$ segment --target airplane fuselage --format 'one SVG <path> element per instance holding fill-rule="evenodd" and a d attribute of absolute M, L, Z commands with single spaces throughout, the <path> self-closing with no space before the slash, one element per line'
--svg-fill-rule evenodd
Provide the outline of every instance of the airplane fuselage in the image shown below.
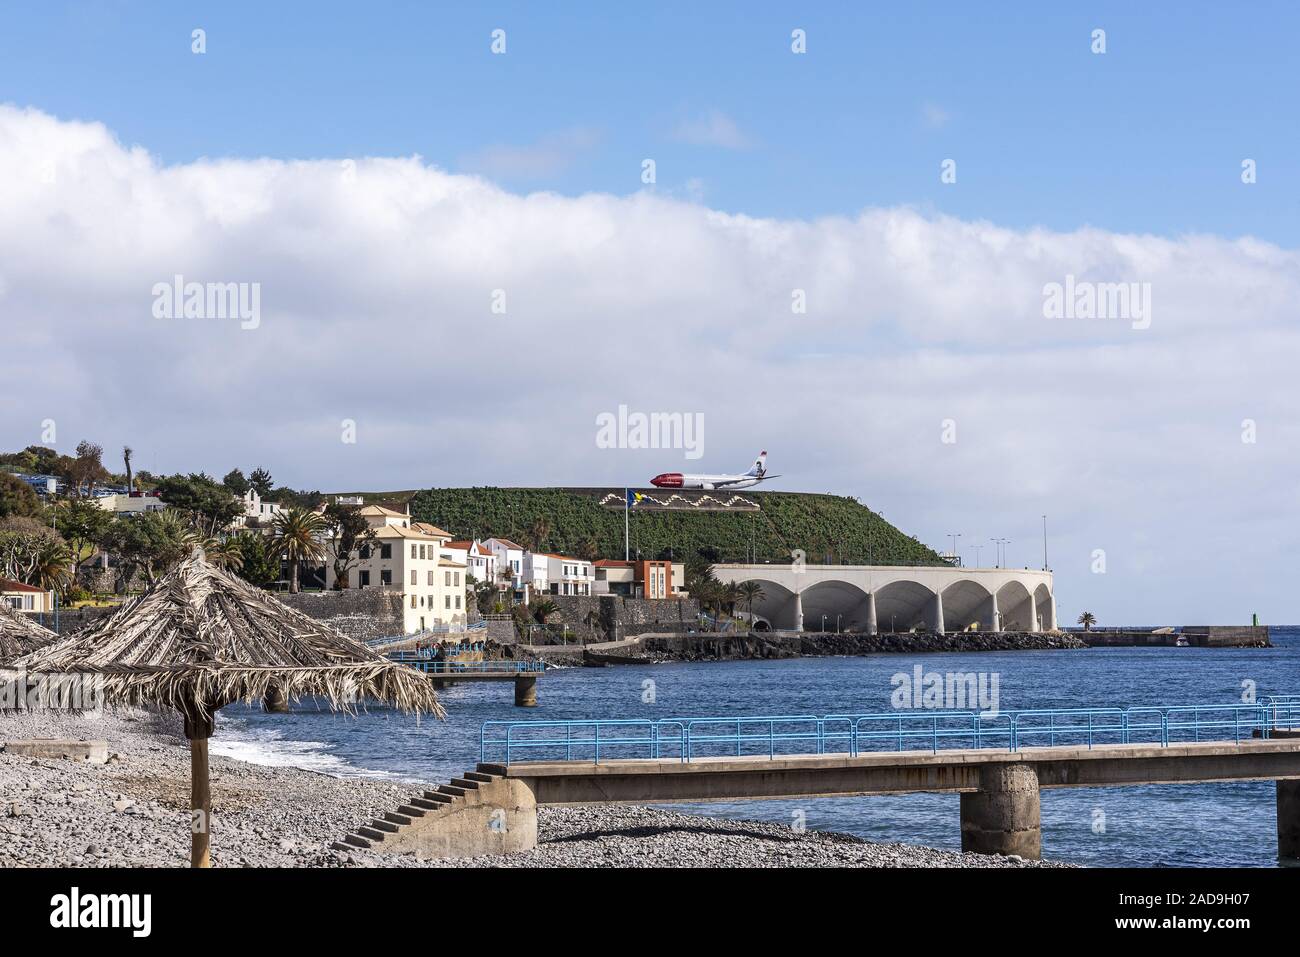
<path fill-rule="evenodd" d="M 703 490 L 747 488 L 758 484 L 764 480 L 760 477 L 738 474 L 701 474 L 663 473 L 649 480 L 654 487 L 669 489 L 699 489 Z"/>

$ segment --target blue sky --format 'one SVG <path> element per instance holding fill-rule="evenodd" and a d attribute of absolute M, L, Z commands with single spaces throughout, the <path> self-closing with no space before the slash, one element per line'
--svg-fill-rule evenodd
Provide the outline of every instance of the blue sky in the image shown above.
<path fill-rule="evenodd" d="M 1126 233 L 1252 235 L 1292 247 L 1300 237 L 1300 134 L 1293 120 L 1296 70 L 1292 56 L 1300 9 L 1289 3 L 1224 4 L 816 4 L 656 4 L 652 8 L 603 4 L 81 3 L 9 5 L 0 10 L 0 99 L 72 119 L 101 120 L 128 145 L 141 143 L 167 164 L 225 156 L 303 158 L 417 154 L 451 172 L 480 172 L 512 190 L 635 192 L 643 158 L 658 163 L 658 189 L 734 213 L 806 219 L 898 204 L 1011 226 L 1068 230 L 1085 224 Z M 1246 189 L 1238 178 L 1244 157 L 1258 161 L 1260 182 Z M 190 30 L 206 29 L 209 50 L 201 58 L 190 53 Z M 807 30 L 808 54 L 792 55 L 789 36 L 795 26 Z M 939 184 L 939 163 L 956 159 L 958 183 Z M 491 56 L 489 34 L 506 29 L 507 55 Z M 1106 29 L 1107 53 L 1090 53 L 1091 30 Z"/>

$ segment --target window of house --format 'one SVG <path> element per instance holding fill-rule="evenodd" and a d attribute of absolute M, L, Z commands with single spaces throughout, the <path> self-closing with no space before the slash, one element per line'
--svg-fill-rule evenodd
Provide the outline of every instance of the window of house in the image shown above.
<path fill-rule="evenodd" d="M 414 542 L 411 545 L 411 558 L 414 559 L 417 557 L 417 546 Z"/>
<path fill-rule="evenodd" d="M 419 559 L 426 559 L 426 545 L 419 545 Z"/>
<path fill-rule="evenodd" d="M 458 611 L 461 607 L 461 597 L 459 593 L 455 597 L 455 607 Z"/>
<path fill-rule="evenodd" d="M 417 604 L 417 597 L 413 594 L 411 597 L 411 607 L 412 609 L 416 608 Z"/>
<path fill-rule="evenodd" d="M 449 587 L 451 584 L 451 575 L 450 571 L 444 571 L 444 585 Z"/>
<path fill-rule="evenodd" d="M 432 570 L 429 570 L 427 576 L 427 583 L 430 587 L 434 586 L 436 581 L 435 576 L 436 573 Z"/>
<path fill-rule="evenodd" d="M 359 584 L 362 588 L 370 586 L 370 570 L 361 570 L 359 573 Z"/>
<path fill-rule="evenodd" d="M 459 587 L 461 583 L 461 579 L 460 572 L 454 572 L 454 585 Z"/>
<path fill-rule="evenodd" d="M 391 544 L 383 544 L 381 547 L 381 559 L 386 560 L 390 560 L 392 557 L 392 548 Z"/>
<path fill-rule="evenodd" d="M 359 554 L 361 559 L 368 560 L 371 555 L 371 549 L 369 545 L 366 545 L 361 547 Z"/>
<path fill-rule="evenodd" d="M 380 577 L 381 585 L 392 585 L 392 571 L 385 569 L 380 571 Z"/>
<path fill-rule="evenodd" d="M 410 573 L 410 583 L 413 587 L 418 584 L 417 574 L 416 570 L 412 569 Z"/>
<path fill-rule="evenodd" d="M 445 598 L 445 607 L 450 610 L 451 604 L 451 595 L 447 595 Z"/>

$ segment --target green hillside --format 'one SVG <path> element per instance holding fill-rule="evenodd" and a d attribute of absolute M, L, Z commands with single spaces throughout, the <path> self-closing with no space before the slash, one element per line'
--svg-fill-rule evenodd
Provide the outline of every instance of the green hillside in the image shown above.
<path fill-rule="evenodd" d="M 761 492 L 745 494 L 760 503 L 760 512 L 631 511 L 630 532 L 632 554 L 650 558 L 671 553 L 680 560 L 702 552 L 713 561 L 745 561 L 752 553 L 758 561 L 789 562 L 792 550 L 802 549 L 811 564 L 827 561 L 869 564 L 906 563 L 942 563 L 936 552 L 899 530 L 852 498 L 818 494 Z M 416 520 L 430 522 L 462 538 L 505 536 L 530 547 L 597 558 L 623 558 L 623 512 L 597 504 L 609 489 L 508 488 L 429 488 L 410 497 L 410 512 Z M 406 496 L 367 495 L 368 500 Z M 539 531 L 547 532 L 541 541 L 534 540 Z M 538 527 L 542 519 L 550 528 Z"/>

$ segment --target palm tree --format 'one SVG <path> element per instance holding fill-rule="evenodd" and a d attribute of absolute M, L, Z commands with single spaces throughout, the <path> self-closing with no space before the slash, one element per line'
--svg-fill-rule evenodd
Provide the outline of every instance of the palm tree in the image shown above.
<path fill-rule="evenodd" d="M 53 538 L 45 538 L 40 541 L 31 562 L 30 584 L 47 591 L 56 591 L 64 594 L 72 581 L 70 569 L 70 557 L 62 542 Z"/>
<path fill-rule="evenodd" d="M 1078 621 L 1084 628 L 1085 632 L 1089 631 L 1092 626 L 1096 624 L 1096 618 L 1090 611 L 1085 611 L 1079 616 Z"/>
<path fill-rule="evenodd" d="M 320 538 L 326 533 L 326 523 L 319 513 L 294 506 L 277 513 L 272 522 L 272 536 L 268 549 L 271 555 L 287 558 L 290 565 L 290 593 L 299 593 L 299 565 L 305 561 L 317 561 L 323 559 L 326 549 Z"/>
<path fill-rule="evenodd" d="M 534 552 L 542 549 L 551 532 L 551 523 L 546 517 L 537 517 L 532 523 L 527 533 L 528 543 Z"/>
<path fill-rule="evenodd" d="M 244 559 L 241 542 L 232 536 L 224 540 L 212 539 L 205 539 L 201 543 L 207 559 L 211 564 L 230 571 L 237 572 L 243 568 Z"/>
<path fill-rule="evenodd" d="M 535 620 L 541 624 L 545 624 L 550 616 L 558 612 L 559 608 L 555 602 L 549 599 L 542 599 L 532 603 L 530 609 Z"/>
<path fill-rule="evenodd" d="M 726 607 L 728 614 L 734 617 L 736 604 L 742 599 L 743 595 L 742 591 L 736 583 L 727 583 L 721 590 L 720 600 Z"/>
<path fill-rule="evenodd" d="M 594 632 L 599 633 L 603 627 L 603 623 L 599 611 L 595 609 L 588 610 L 583 619 L 583 623 Z"/>
<path fill-rule="evenodd" d="M 749 617 L 749 624 L 752 629 L 754 620 L 753 611 L 753 605 L 755 601 L 763 601 L 766 597 L 760 583 L 756 581 L 744 581 L 737 588 L 745 601 Z"/>

